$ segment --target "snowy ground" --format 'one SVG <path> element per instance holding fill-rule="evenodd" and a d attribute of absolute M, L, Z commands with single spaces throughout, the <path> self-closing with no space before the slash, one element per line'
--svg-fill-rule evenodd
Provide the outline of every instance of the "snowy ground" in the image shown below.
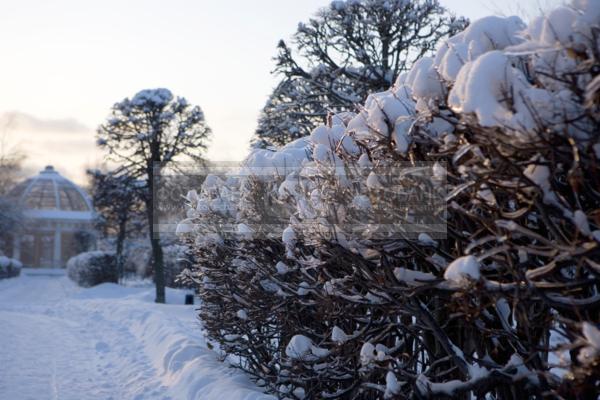
<path fill-rule="evenodd" d="M 137 399 L 183 399 L 256 400 L 269 398 L 252 385 L 246 376 L 218 361 L 214 352 L 207 348 L 196 319 L 193 306 L 183 306 L 184 291 L 167 290 L 167 305 L 153 304 L 153 289 L 149 287 L 123 287 L 112 284 L 105 284 L 89 289 L 79 289 L 60 272 L 46 275 L 26 275 L 34 271 L 26 270 L 22 277 L 0 281 L 0 399 L 22 400 L 67 399 L 112 399 L 116 400 Z"/>

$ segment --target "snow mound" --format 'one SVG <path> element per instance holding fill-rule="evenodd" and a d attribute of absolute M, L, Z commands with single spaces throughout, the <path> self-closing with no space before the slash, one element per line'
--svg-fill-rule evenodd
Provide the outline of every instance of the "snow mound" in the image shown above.
<path fill-rule="evenodd" d="M 450 93 L 448 100 L 449 105 L 457 112 L 468 113 L 475 113 L 481 126 L 496 126 L 531 129 L 534 124 L 533 117 L 526 107 L 520 95 L 516 95 L 511 99 L 506 99 L 505 93 L 524 93 L 529 87 L 522 72 L 512 66 L 509 58 L 500 51 L 492 51 L 483 55 L 476 60 L 468 63 L 460 70 L 454 86 Z M 487 82 L 486 86 L 480 83 Z"/>
<path fill-rule="evenodd" d="M 305 137 L 294 141 L 288 144 L 277 151 L 261 149 L 254 149 L 246 159 L 243 164 L 245 167 L 241 174 L 250 174 L 258 176 L 266 176 L 270 177 L 274 175 L 285 176 L 292 172 L 297 170 L 308 157 L 310 151 L 308 147 L 309 143 Z"/>
<path fill-rule="evenodd" d="M 11 270 L 19 270 L 23 267 L 22 263 L 18 260 L 4 256 L 0 255 L 0 272 L 7 272 Z"/>
<path fill-rule="evenodd" d="M 23 266 L 21 262 L 15 259 L 10 258 L 2 255 L 0 255 L 0 279 L 11 278 L 19 275 Z"/>
<path fill-rule="evenodd" d="M 342 329 L 337 326 L 334 326 L 332 330 L 331 336 L 331 340 L 338 343 L 343 343 L 347 341 L 349 337 L 348 336 Z"/>
<path fill-rule="evenodd" d="M 486 52 L 496 50 L 501 50 L 509 46 L 521 43 L 523 40 L 519 34 L 526 26 L 520 18 L 514 16 L 506 18 L 494 16 L 488 16 L 472 22 L 464 31 L 447 40 L 437 53 L 434 63 L 443 79 L 450 82 L 456 80 L 460 70 L 465 64 L 474 60 Z"/>
<path fill-rule="evenodd" d="M 471 255 L 458 258 L 448 265 L 443 276 L 446 280 L 459 285 L 466 285 L 470 283 L 470 281 L 476 281 L 481 278 L 479 261 L 474 256 Z"/>
<path fill-rule="evenodd" d="M 319 358 L 326 357 L 330 352 L 326 349 L 315 346 L 311 339 L 303 335 L 294 335 L 286 347 L 285 352 L 288 357 L 295 360 L 313 361 Z"/>

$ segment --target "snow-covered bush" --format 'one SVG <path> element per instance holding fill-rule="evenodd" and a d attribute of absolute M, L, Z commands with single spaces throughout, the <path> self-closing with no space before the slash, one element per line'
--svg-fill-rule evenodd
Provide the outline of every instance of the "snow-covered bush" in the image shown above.
<path fill-rule="evenodd" d="M 194 245 L 198 262 L 191 275 L 203 300 L 201 314 L 209 335 L 247 371 L 274 392 L 288 398 L 466 398 L 470 396 L 507 399 L 533 397 L 594 398 L 600 389 L 598 333 L 600 298 L 600 171 L 600 2 L 575 0 L 525 24 L 516 17 L 480 19 L 441 46 L 434 57 L 421 59 L 387 91 L 371 95 L 357 114 L 346 113 L 329 117 L 328 124 L 277 151 L 254 150 L 238 177 L 209 176 L 199 193 L 189 194 L 189 218 L 178 229 Z M 446 223 L 446 235 L 385 230 L 378 222 L 386 214 L 403 224 L 420 224 L 419 215 L 398 196 L 387 196 L 390 186 L 385 168 L 419 169 L 422 162 L 430 167 L 432 189 L 445 186 L 444 207 L 430 211 Z M 398 180 L 393 186 L 408 196 L 420 180 Z"/>
<path fill-rule="evenodd" d="M 79 254 L 69 259 L 67 263 L 67 273 L 68 277 L 80 286 L 85 287 L 91 287 L 103 283 L 118 283 L 118 275 L 115 254 L 101 251 L 92 251 Z"/>
<path fill-rule="evenodd" d="M 18 260 L 7 257 L 3 255 L 0 255 L 0 279 L 15 277 L 19 275 L 21 271 L 22 267 L 22 263 Z"/>

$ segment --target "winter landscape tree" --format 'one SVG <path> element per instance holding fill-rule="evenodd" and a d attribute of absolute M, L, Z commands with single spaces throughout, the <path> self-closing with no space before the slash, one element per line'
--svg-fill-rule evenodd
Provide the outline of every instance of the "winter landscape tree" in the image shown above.
<path fill-rule="evenodd" d="M 141 200 L 139 191 L 140 181 L 128 175 L 119 175 L 112 171 L 104 172 L 97 170 L 88 170 L 87 172 L 92 181 L 92 196 L 94 205 L 99 215 L 97 227 L 106 234 L 113 234 L 115 238 L 115 246 L 116 268 L 120 280 L 123 278 L 124 254 L 124 246 L 126 238 L 132 233 L 139 233 L 141 227 L 136 223 L 145 212 L 144 205 Z"/>
<path fill-rule="evenodd" d="M 600 362 L 600 270 L 599 169 L 600 2 L 575 0 L 525 24 L 518 17 L 486 17 L 445 41 L 431 57 L 421 57 L 386 90 L 369 96 L 358 112 L 332 115 L 324 125 L 276 151 L 253 149 L 237 176 L 208 176 L 197 196 L 189 196 L 189 214 L 181 230 L 195 249 L 198 262 L 190 277 L 203 299 L 200 314 L 209 336 L 261 385 L 282 398 L 402 399 L 407 398 L 552 398 L 595 399 L 600 389 L 598 366 Z M 403 202 L 422 187 L 443 192 L 443 204 L 429 212 L 446 223 L 445 233 L 401 230 L 419 223 L 418 203 Z M 265 203 L 277 210 L 283 223 L 279 232 L 264 224 Z M 391 231 L 380 223 L 382 217 L 394 218 L 400 228 Z M 430 179 L 409 179 L 411 171 L 417 177 L 426 170 Z M 401 168 L 402 174 L 383 174 L 386 168 Z"/>
<path fill-rule="evenodd" d="M 159 181 L 161 170 L 176 167 L 176 161 L 186 161 L 203 162 L 202 156 L 210 131 L 200 107 L 191 105 L 182 97 L 174 97 L 168 89 L 147 89 L 139 92 L 131 99 L 127 98 L 112 107 L 111 116 L 98 128 L 97 139 L 98 145 L 107 151 L 110 159 L 119 165 L 118 173 L 143 182 L 143 186 L 138 187 L 141 198 L 145 205 L 152 251 L 152 263 L 156 288 L 156 302 L 164 303 L 165 297 L 163 262 L 163 253 L 158 232 L 155 228 L 153 219 L 154 193 Z"/>
<path fill-rule="evenodd" d="M 293 48 L 283 40 L 279 42 L 275 73 L 282 78 L 270 96 L 259 118 L 258 125 L 253 142 L 255 146 L 282 145 L 309 134 L 314 128 L 323 123 L 327 114 L 345 111 L 355 111 L 357 106 L 364 101 L 368 94 L 381 91 L 389 88 L 399 74 L 408 70 L 417 59 L 432 52 L 441 40 L 462 30 L 467 24 L 466 19 L 455 17 L 435 0 L 416 1 L 392 0 L 336 1 L 328 7 L 321 10 L 307 23 L 300 23 L 293 37 Z"/>

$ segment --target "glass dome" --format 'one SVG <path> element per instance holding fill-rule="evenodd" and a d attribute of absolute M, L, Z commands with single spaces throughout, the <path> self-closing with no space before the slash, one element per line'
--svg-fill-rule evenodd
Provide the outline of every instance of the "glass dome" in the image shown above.
<path fill-rule="evenodd" d="M 36 176 L 25 181 L 20 184 L 12 191 L 11 196 L 19 201 L 26 210 L 52 210 L 78 212 L 93 212 L 92 203 L 86 193 L 76 185 L 62 176 L 51 166 L 48 166 Z"/>
<path fill-rule="evenodd" d="M 31 267 L 64 267 L 69 258 L 77 254 L 95 248 L 96 242 L 94 226 L 95 214 L 92 203 L 87 193 L 70 181 L 62 176 L 51 166 L 48 166 L 37 175 L 26 180 L 15 187 L 11 192 L 9 196 L 14 202 L 22 206 L 23 210 L 24 223 L 21 232 L 13 236 L 12 257 L 19 260 L 25 265 Z"/>

